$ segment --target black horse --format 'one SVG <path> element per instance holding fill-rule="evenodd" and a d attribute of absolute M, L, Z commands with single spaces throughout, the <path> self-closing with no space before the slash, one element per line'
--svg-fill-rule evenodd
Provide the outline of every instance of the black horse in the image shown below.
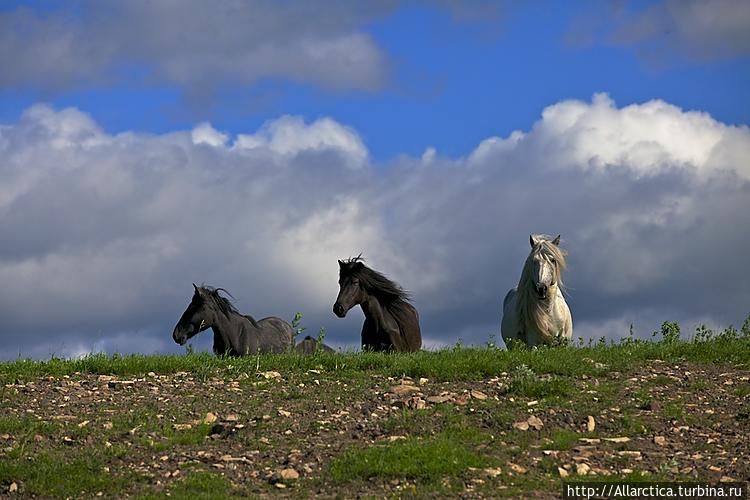
<path fill-rule="evenodd" d="M 194 294 L 190 303 L 172 332 L 174 341 L 180 345 L 184 345 L 188 339 L 209 328 L 213 328 L 214 334 L 213 352 L 218 355 L 244 356 L 259 353 L 278 353 L 291 351 L 293 344 L 292 327 L 286 322 L 276 317 L 269 317 L 256 321 L 252 316 L 240 314 L 230 301 L 218 293 L 223 289 L 204 286 L 198 287 L 194 284 Z"/>
<path fill-rule="evenodd" d="M 418 312 L 409 302 L 409 295 L 400 286 L 379 273 L 365 266 L 360 256 L 345 261 L 339 260 L 339 280 L 340 290 L 332 311 L 339 317 L 343 318 L 352 307 L 359 304 L 365 315 L 361 336 L 362 349 L 380 351 L 388 351 L 392 350 L 406 352 L 418 351 L 422 345 Z"/>
<path fill-rule="evenodd" d="M 319 341 L 308 335 L 300 342 L 295 345 L 295 351 L 300 354 L 305 355 L 312 355 L 318 352 L 330 352 L 332 353 L 336 351 L 329 346 Z"/>

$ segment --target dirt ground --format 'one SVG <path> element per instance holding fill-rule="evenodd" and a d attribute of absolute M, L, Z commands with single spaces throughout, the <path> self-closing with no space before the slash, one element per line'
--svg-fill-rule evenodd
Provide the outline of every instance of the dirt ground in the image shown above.
<path fill-rule="evenodd" d="M 299 373 L 266 372 L 241 375 L 238 379 L 224 378 L 221 373 L 203 380 L 191 373 L 155 374 L 134 378 L 83 374 L 18 381 L 2 388 L 2 422 L 0 430 L 0 461 L 13 466 L 35 461 L 41 455 L 72 462 L 94 456 L 93 468 L 105 477 L 126 479 L 119 487 L 81 487 L 82 497 L 109 497 L 176 494 L 176 487 L 199 470 L 221 478 L 230 495 L 354 497 L 413 496 L 449 497 L 560 496 L 562 479 L 612 477 L 715 481 L 750 481 L 750 372 L 725 367 L 653 361 L 636 372 L 567 380 L 568 392 L 542 398 L 513 389 L 512 374 L 468 382 L 434 382 L 428 379 L 388 378 L 371 372 L 341 380 L 335 373 L 312 370 Z M 332 473 L 332 463 L 347 468 L 341 457 L 348 451 L 434 437 L 448 431 L 468 428 L 475 432 L 468 446 L 483 462 L 443 477 L 377 475 L 368 478 L 353 473 L 348 479 Z M 39 479 L 11 467 L 0 478 L 0 496 L 18 498 L 56 496 L 54 488 L 45 494 Z"/>

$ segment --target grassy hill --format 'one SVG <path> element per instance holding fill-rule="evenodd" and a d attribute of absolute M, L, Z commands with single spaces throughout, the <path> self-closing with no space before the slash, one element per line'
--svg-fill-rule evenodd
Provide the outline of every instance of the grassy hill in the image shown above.
<path fill-rule="evenodd" d="M 18 361 L 0 364 L 0 496 L 51 497 L 222 498 L 257 496 L 350 496 L 356 492 L 374 497 L 520 496 L 560 497 L 562 479 L 654 479 L 749 480 L 750 326 L 750 318 L 740 331 L 731 328 L 719 333 L 700 328 L 690 339 L 681 338 L 678 324 L 665 323 L 653 343 L 628 338 L 616 344 L 571 345 L 533 350 L 458 347 L 439 351 L 404 354 L 367 353 L 257 356 L 239 359 L 197 354 L 182 356 L 90 356 L 80 360 Z"/>

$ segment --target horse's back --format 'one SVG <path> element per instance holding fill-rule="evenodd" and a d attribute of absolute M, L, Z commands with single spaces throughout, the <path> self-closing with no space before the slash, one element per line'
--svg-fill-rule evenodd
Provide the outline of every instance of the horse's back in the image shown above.
<path fill-rule="evenodd" d="M 306 336 L 303 340 L 296 345 L 294 349 L 297 353 L 305 355 L 311 355 L 317 352 L 335 352 L 333 348 L 321 342 L 319 342 L 311 336 Z"/>
<path fill-rule="evenodd" d="M 419 322 L 419 314 L 415 307 L 408 302 L 404 302 L 402 306 L 394 315 L 399 326 L 404 345 L 400 350 L 408 352 L 420 351 L 422 345 L 421 330 Z"/>
<path fill-rule="evenodd" d="M 365 312 L 365 320 L 362 331 L 362 344 L 363 348 L 380 351 L 416 352 L 421 349 L 422 343 L 418 312 L 412 305 L 405 301 L 381 308 L 382 314 L 379 319 Z"/>
<path fill-rule="evenodd" d="M 293 347 L 293 329 L 289 323 L 277 317 L 266 317 L 256 322 L 259 329 L 259 344 L 258 348 L 260 352 L 269 352 L 278 353 L 290 351 Z"/>

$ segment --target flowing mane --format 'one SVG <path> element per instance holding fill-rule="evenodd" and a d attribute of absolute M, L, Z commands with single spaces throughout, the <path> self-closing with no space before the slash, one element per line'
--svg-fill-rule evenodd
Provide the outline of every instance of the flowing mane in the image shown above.
<path fill-rule="evenodd" d="M 378 298 L 387 306 L 391 304 L 395 306 L 400 302 L 409 303 L 411 298 L 409 292 L 405 291 L 401 286 L 391 280 L 381 273 L 371 269 L 364 265 L 364 260 L 361 255 L 344 261 L 340 273 L 340 278 L 353 277 L 359 279 L 361 285 L 370 293 Z"/>
<path fill-rule="evenodd" d="M 234 314 L 242 316 L 250 320 L 253 325 L 257 327 L 257 322 L 252 316 L 240 313 L 231 301 L 227 298 L 220 295 L 219 292 L 222 291 L 226 293 L 229 297 L 233 298 L 230 292 L 223 288 L 215 288 L 207 285 L 203 285 L 199 288 L 204 292 L 207 297 L 210 297 L 220 312 L 226 316 L 229 317 Z"/>
<path fill-rule="evenodd" d="M 365 266 L 361 255 L 345 260 L 339 260 L 339 294 L 333 307 L 333 312 L 340 317 L 345 317 L 347 311 L 356 305 L 360 305 L 365 315 L 365 320 L 362 331 L 362 348 L 384 351 L 395 350 L 405 352 L 412 352 L 420 350 L 422 341 L 418 313 L 410 302 L 410 294 L 399 285 L 381 273 Z"/>
<path fill-rule="evenodd" d="M 517 288 L 519 296 L 516 303 L 518 318 L 525 327 L 524 332 L 531 326 L 535 326 L 538 331 L 545 336 L 544 341 L 552 341 L 552 320 L 549 308 L 545 307 L 545 303 L 536 299 L 532 275 L 534 258 L 539 257 L 553 264 L 554 273 L 553 278 L 560 290 L 564 292 L 564 285 L 562 281 L 562 273 L 566 268 L 566 252 L 552 242 L 548 236 L 540 236 L 538 242 L 532 249 L 525 262 Z"/>

